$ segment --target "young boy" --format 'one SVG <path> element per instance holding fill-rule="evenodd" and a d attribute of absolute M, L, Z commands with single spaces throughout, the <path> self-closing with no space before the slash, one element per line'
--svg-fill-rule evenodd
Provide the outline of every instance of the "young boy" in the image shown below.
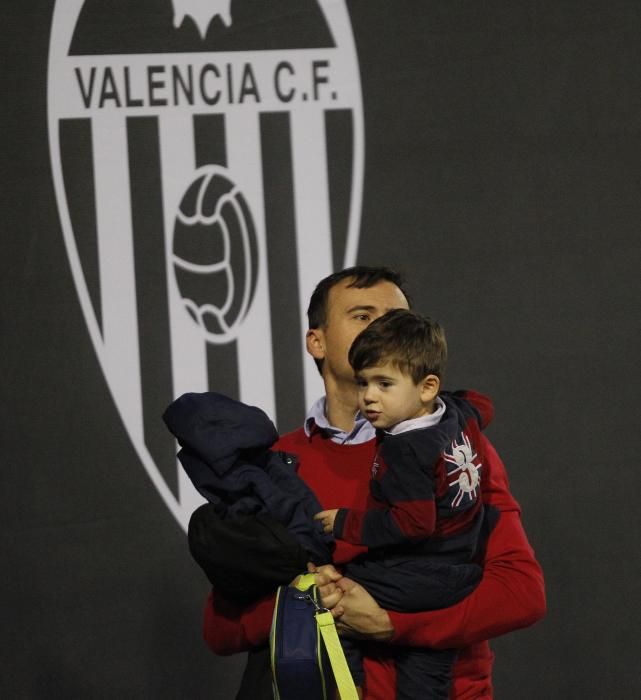
<path fill-rule="evenodd" d="M 336 538 L 368 547 L 367 553 L 348 564 L 345 574 L 364 586 L 383 608 L 408 612 L 449 607 L 470 593 L 481 579 L 481 568 L 478 564 L 484 515 L 480 494 L 480 481 L 484 458 L 481 448 L 480 432 L 493 416 L 489 399 L 471 392 L 440 393 L 447 357 L 445 334 L 437 323 L 405 309 L 395 309 L 377 319 L 358 336 L 350 348 L 349 361 L 354 370 L 358 387 L 360 411 L 377 430 L 379 444 L 371 473 L 369 503 L 365 511 L 342 508 L 322 511 L 315 516 Z M 397 698 L 447 698 L 456 651 L 400 648 L 395 657 L 397 676 Z M 357 686 L 364 680 L 357 646 L 346 641 L 346 652 Z"/>

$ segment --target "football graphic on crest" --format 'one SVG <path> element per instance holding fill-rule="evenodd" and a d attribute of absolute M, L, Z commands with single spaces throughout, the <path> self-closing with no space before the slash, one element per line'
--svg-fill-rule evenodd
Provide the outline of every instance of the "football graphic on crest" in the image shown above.
<path fill-rule="evenodd" d="M 174 225 L 172 259 L 177 286 L 180 292 L 184 307 L 210 343 L 220 344 L 233 340 L 237 329 L 249 310 L 256 286 L 258 255 L 255 227 L 245 198 L 231 179 L 227 170 L 220 166 L 207 165 L 198 169 L 194 179 L 187 188 L 180 203 Z"/>

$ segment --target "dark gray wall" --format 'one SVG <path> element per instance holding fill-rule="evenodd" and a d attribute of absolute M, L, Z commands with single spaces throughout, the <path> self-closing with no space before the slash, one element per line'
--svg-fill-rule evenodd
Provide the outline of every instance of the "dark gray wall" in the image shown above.
<path fill-rule="evenodd" d="M 366 131 L 366 173 L 359 262 L 401 267 L 410 279 L 417 307 L 439 318 L 447 328 L 451 352 L 449 386 L 472 386 L 493 395 L 498 415 L 490 434 L 508 466 L 513 492 L 522 504 L 525 527 L 546 573 L 549 613 L 542 624 L 495 641 L 497 698 L 608 698 L 641 695 L 639 666 L 641 574 L 637 533 L 641 530 L 638 417 L 640 301 L 641 8 L 637 2 L 385 2 L 362 0 L 349 3 L 361 67 Z M 232 698 L 242 659 L 215 659 L 200 642 L 200 619 L 207 583 L 188 555 L 184 535 L 151 486 L 124 431 L 90 343 L 69 270 L 51 180 L 46 127 L 46 69 L 52 2 L 2 8 L 3 62 L 2 254 L 1 354 L 3 362 L 1 507 L 2 697 L 155 697 Z"/>

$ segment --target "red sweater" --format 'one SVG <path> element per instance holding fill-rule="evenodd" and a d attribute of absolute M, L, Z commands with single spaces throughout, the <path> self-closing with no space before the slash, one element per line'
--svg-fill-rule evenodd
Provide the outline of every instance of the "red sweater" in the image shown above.
<path fill-rule="evenodd" d="M 389 612 L 395 634 L 390 644 L 462 649 L 454 667 L 451 699 L 464 700 L 492 697 L 491 675 L 493 656 L 486 640 L 532 624 L 545 614 L 545 596 L 542 572 L 522 528 L 519 506 L 509 492 L 504 465 L 489 441 L 483 436 L 486 457 L 482 482 L 483 501 L 500 509 L 501 516 L 488 541 L 483 578 L 478 587 L 461 602 L 447 609 L 416 613 Z M 375 449 L 374 440 L 358 445 L 338 445 L 315 431 L 310 438 L 300 429 L 281 438 L 274 448 L 297 454 L 300 461 L 299 474 L 315 493 L 324 509 L 341 507 L 364 509 L 367 500 L 372 461 Z M 267 643 L 275 598 L 268 597 L 242 610 L 212 592 L 205 607 L 204 636 L 209 647 L 217 654 L 234 654 Z M 394 696 L 395 677 L 393 659 L 385 655 L 384 645 L 379 656 L 365 658 L 366 685 L 364 689 L 366 700 L 388 700 Z M 339 566 L 364 551 L 364 547 L 337 540 L 334 562 Z"/>

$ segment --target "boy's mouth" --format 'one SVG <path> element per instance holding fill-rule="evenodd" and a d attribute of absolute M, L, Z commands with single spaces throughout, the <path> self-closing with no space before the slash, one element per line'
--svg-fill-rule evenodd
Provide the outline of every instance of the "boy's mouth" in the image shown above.
<path fill-rule="evenodd" d="M 380 412 L 378 411 L 366 410 L 365 414 L 367 418 L 370 422 L 374 421 L 380 414 Z"/>

